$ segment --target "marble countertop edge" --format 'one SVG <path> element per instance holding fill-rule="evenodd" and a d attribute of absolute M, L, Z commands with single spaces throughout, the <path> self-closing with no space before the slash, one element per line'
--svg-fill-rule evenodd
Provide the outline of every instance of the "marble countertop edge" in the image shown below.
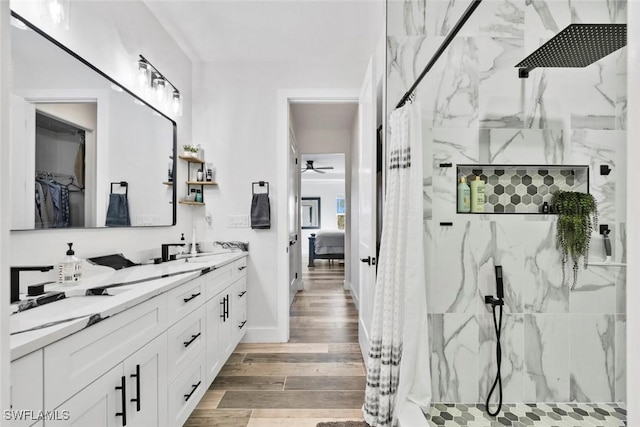
<path fill-rule="evenodd" d="M 43 319 L 38 307 L 11 315 L 12 321 L 10 327 L 12 333 L 28 329 L 41 327 L 45 323 L 60 321 L 61 323 L 25 332 L 18 333 L 10 336 L 10 346 L 11 360 L 17 359 L 89 327 L 88 323 L 92 315 L 98 315 L 103 318 L 111 317 L 162 294 L 200 276 L 202 270 L 213 267 L 220 268 L 241 258 L 247 256 L 248 252 L 234 252 L 225 253 L 221 260 L 217 255 L 223 254 L 212 254 L 212 259 L 204 262 L 185 263 L 183 259 L 163 264 L 155 265 L 156 269 L 143 266 L 152 280 L 131 285 L 122 285 L 133 289 L 110 296 L 95 296 L 81 297 L 95 299 L 90 306 L 64 312 L 64 304 L 60 305 L 61 314 L 50 316 Z M 93 287 L 108 286 L 109 282 L 93 278 L 86 282 L 86 286 L 75 288 L 68 287 L 70 294 L 81 294 L 85 289 Z M 55 311 L 57 301 L 45 305 L 48 312 Z M 167 274 L 170 267 L 174 267 L 173 276 L 156 278 L 158 275 Z M 188 270 L 198 269 L 196 271 L 186 271 L 181 274 L 182 265 L 188 266 Z M 116 276 L 109 274 L 104 277 L 113 280 Z M 132 267 L 128 271 L 138 268 Z M 72 296 L 66 300 L 76 298 Z M 22 325 L 16 328 L 16 324 Z"/>

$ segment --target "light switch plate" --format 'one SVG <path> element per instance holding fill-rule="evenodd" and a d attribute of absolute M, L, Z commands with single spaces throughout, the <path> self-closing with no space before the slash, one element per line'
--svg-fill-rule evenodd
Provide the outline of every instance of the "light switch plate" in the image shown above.
<path fill-rule="evenodd" d="M 247 228 L 249 225 L 249 219 L 248 215 L 229 215 L 228 218 L 228 227 L 231 228 Z"/>

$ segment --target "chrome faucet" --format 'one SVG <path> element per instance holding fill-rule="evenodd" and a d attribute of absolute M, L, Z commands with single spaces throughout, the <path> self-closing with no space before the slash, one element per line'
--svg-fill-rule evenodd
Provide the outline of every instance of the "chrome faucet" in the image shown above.
<path fill-rule="evenodd" d="M 22 271 L 39 271 L 44 272 L 52 270 L 55 267 L 51 266 L 31 266 L 29 267 L 10 267 L 10 284 L 11 288 L 10 293 L 10 303 L 14 302 L 19 301 L 19 273 Z"/>
<path fill-rule="evenodd" d="M 162 244 L 161 247 L 161 262 L 165 262 L 169 261 L 169 247 L 176 246 L 184 246 L 184 243 L 174 243 L 170 244 Z"/>

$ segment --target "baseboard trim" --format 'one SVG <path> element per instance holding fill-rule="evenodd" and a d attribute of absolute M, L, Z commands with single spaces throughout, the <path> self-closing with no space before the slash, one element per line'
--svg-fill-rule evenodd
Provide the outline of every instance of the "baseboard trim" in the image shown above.
<path fill-rule="evenodd" d="M 349 290 L 353 300 L 355 306 L 358 311 L 359 309 L 359 297 L 357 293 L 354 290 L 353 286 L 350 282 L 346 281 L 345 280 L 345 284 L 348 284 L 348 288 L 347 289 Z"/>
<path fill-rule="evenodd" d="M 279 331 L 277 327 L 263 328 L 249 328 L 246 333 L 241 342 L 246 343 L 278 343 L 283 342 L 280 337 Z"/>

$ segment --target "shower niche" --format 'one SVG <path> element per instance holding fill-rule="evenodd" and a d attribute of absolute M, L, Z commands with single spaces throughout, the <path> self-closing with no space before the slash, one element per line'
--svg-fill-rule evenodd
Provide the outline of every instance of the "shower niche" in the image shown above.
<path fill-rule="evenodd" d="M 546 202 L 550 205 L 553 194 L 559 190 L 566 191 L 589 192 L 589 167 L 585 165 L 531 165 L 457 164 L 456 169 L 456 186 L 461 177 L 465 177 L 470 184 L 478 175 L 485 184 L 485 197 L 484 212 L 456 212 L 460 214 L 544 214 L 543 207 Z"/>

